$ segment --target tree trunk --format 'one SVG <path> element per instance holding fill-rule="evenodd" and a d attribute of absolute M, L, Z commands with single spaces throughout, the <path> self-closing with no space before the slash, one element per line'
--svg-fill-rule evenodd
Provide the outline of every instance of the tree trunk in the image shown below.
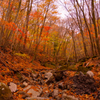
<path fill-rule="evenodd" d="M 96 24 L 95 14 L 94 7 L 94 0 L 91 0 L 92 13 L 92 19 L 94 27 L 95 33 L 96 43 L 99 56 L 100 55 L 100 51 L 99 42 L 97 29 Z"/>

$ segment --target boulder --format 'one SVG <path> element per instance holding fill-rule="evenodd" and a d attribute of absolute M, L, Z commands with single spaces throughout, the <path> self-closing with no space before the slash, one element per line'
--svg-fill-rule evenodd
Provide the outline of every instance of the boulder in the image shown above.
<path fill-rule="evenodd" d="M 92 71 L 87 71 L 86 74 L 87 75 L 92 78 L 94 75 Z"/>
<path fill-rule="evenodd" d="M 7 85 L 1 82 L 0 83 L 0 100 L 11 100 L 12 93 L 11 92 L 11 91 Z"/>
<path fill-rule="evenodd" d="M 9 83 L 9 87 L 11 91 L 12 92 L 16 92 L 17 90 L 17 85 L 15 83 L 11 82 Z"/>

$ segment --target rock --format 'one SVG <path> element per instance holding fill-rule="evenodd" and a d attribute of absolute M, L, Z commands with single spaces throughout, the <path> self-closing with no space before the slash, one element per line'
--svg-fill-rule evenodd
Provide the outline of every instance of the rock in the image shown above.
<path fill-rule="evenodd" d="M 68 90 L 64 90 L 60 93 L 66 93 L 67 91 Z"/>
<path fill-rule="evenodd" d="M 58 96 L 59 92 L 58 89 L 54 89 L 52 96 L 54 97 Z"/>
<path fill-rule="evenodd" d="M 43 97 L 49 97 L 49 93 L 48 92 L 44 94 Z"/>
<path fill-rule="evenodd" d="M 66 76 L 63 71 L 57 71 L 53 74 L 54 76 L 54 77 L 57 82 L 61 80 L 65 77 L 66 77 Z"/>
<path fill-rule="evenodd" d="M 25 72 L 23 72 L 23 74 L 24 76 L 29 77 L 29 73 Z"/>
<path fill-rule="evenodd" d="M 11 91 L 12 92 L 16 92 L 17 90 L 17 85 L 15 83 L 11 82 L 9 83 L 9 87 Z"/>
<path fill-rule="evenodd" d="M 69 89 L 69 85 L 67 83 L 63 84 L 63 82 L 62 82 L 58 84 L 58 88 L 63 89 L 61 90 L 68 89 Z"/>
<path fill-rule="evenodd" d="M 55 81 L 55 79 L 53 75 L 52 77 L 51 77 L 44 82 L 48 85 L 50 85 L 50 83 L 54 83 Z"/>
<path fill-rule="evenodd" d="M 27 78 L 23 75 L 22 74 L 21 79 L 22 77 L 21 82 L 27 81 L 25 82 L 29 82 L 28 78 Z"/>
<path fill-rule="evenodd" d="M 84 76 L 84 73 L 80 71 L 79 75 L 82 76 Z"/>
<path fill-rule="evenodd" d="M 25 98 L 30 97 L 30 95 L 26 93 L 22 96 L 23 99 L 27 99 Z"/>
<path fill-rule="evenodd" d="M 24 88 L 26 86 L 23 84 L 21 84 L 20 87 Z"/>
<path fill-rule="evenodd" d="M 31 88 L 31 85 L 27 86 L 27 87 L 22 90 L 25 91 Z"/>
<path fill-rule="evenodd" d="M 58 96 L 54 97 L 55 100 L 60 100 L 62 99 Z"/>
<path fill-rule="evenodd" d="M 56 68 L 61 68 L 63 66 L 59 66 Z"/>
<path fill-rule="evenodd" d="M 9 88 L 6 84 L 0 82 L 0 100 L 13 100 L 11 99 L 12 95 L 11 90 Z"/>
<path fill-rule="evenodd" d="M 67 96 L 67 94 L 65 93 L 64 94 L 63 92 L 62 97 L 64 100 Z"/>
<path fill-rule="evenodd" d="M 28 83 L 24 81 L 23 84 L 23 85 L 28 86 Z"/>
<path fill-rule="evenodd" d="M 23 91 L 20 91 L 16 94 L 23 94 L 21 95 L 27 94 Z"/>
<path fill-rule="evenodd" d="M 49 84 L 54 82 L 54 77 L 52 73 L 51 72 L 47 72 L 44 76 L 45 80 L 46 79 L 45 83 L 49 85 L 51 85 Z"/>
<path fill-rule="evenodd" d="M 78 100 L 78 98 L 73 97 L 75 96 L 69 95 L 68 95 L 64 93 L 62 96 L 63 100 Z"/>
<path fill-rule="evenodd" d="M 41 94 L 33 89 L 28 89 L 30 90 L 26 93 L 31 93 L 32 95 L 32 97 L 37 97 Z"/>
<path fill-rule="evenodd" d="M 31 73 L 31 76 L 33 79 L 38 77 L 38 75 L 33 73 Z"/>
<path fill-rule="evenodd" d="M 92 71 L 87 71 L 86 74 L 87 75 L 92 78 L 94 75 Z"/>
<path fill-rule="evenodd" d="M 46 73 L 44 77 L 49 80 L 53 75 L 51 72 L 47 72 L 49 73 Z"/>
<path fill-rule="evenodd" d="M 24 99 L 28 100 L 51 100 L 51 99 L 43 97 L 28 97 Z"/>
<path fill-rule="evenodd" d="M 20 94 L 24 96 L 21 97 L 24 99 L 27 97 L 29 97 L 31 96 L 23 91 L 20 91 L 16 94 Z"/>
<path fill-rule="evenodd" d="M 62 82 L 58 84 L 58 88 L 63 89 L 63 85 L 64 87 L 63 82 Z"/>

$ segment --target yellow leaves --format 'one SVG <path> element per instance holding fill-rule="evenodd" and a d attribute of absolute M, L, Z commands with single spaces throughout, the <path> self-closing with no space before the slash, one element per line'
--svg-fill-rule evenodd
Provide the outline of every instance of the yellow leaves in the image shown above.
<path fill-rule="evenodd" d="M 98 72 L 98 76 L 100 76 L 100 72 Z"/>
<path fill-rule="evenodd" d="M 52 11 L 52 14 L 57 14 L 59 12 L 55 11 Z"/>
<path fill-rule="evenodd" d="M 90 97 L 86 94 L 85 96 L 87 100 L 89 98 Z"/>
<path fill-rule="evenodd" d="M 14 55 L 20 56 L 23 57 L 30 58 L 27 54 L 23 53 L 25 54 L 18 53 L 14 53 Z"/>

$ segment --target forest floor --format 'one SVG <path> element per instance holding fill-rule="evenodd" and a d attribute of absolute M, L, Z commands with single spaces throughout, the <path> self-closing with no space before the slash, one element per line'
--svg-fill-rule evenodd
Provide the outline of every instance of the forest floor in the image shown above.
<path fill-rule="evenodd" d="M 17 90 L 14 94 L 13 92 L 13 99 L 16 100 L 26 100 L 24 99 L 23 99 L 23 95 L 18 93 L 19 91 L 23 91 L 23 87 L 20 86 L 24 83 L 20 80 L 20 76 L 21 75 L 24 75 L 27 80 L 30 81 L 30 80 L 33 82 L 28 82 L 29 84 L 33 84 L 32 88 L 35 90 L 36 90 L 40 87 L 42 87 L 43 91 L 42 89 L 43 92 L 50 91 L 50 89 L 53 93 L 54 89 L 54 84 L 58 85 L 59 83 L 63 82 L 64 84 L 67 83 L 72 84 L 73 82 L 74 81 L 70 80 L 70 77 L 76 76 L 74 75 L 78 72 L 74 71 L 64 71 L 67 73 L 67 77 L 66 77 L 58 82 L 56 83 L 52 83 L 52 85 L 49 85 L 45 83 L 43 85 L 39 84 L 38 83 L 36 80 L 34 84 L 34 82 L 29 75 L 31 73 L 39 74 L 41 72 L 47 72 L 52 70 L 56 70 L 54 69 L 52 69 L 47 67 L 41 66 L 41 64 L 39 62 L 33 61 L 33 63 L 31 63 L 32 58 L 28 56 L 24 55 L 25 56 L 15 55 L 14 55 L 10 49 L 8 49 L 4 50 L 0 49 L 0 82 L 2 82 L 6 84 L 7 86 L 9 82 L 13 82 L 13 83 L 17 84 Z M 98 92 L 100 89 L 100 57 L 95 57 L 97 58 L 91 58 L 82 63 L 83 65 L 83 67 L 92 66 L 92 70 L 91 70 L 94 74 L 93 78 L 95 79 L 95 82 L 97 86 L 97 90 L 92 93 L 88 94 L 81 94 L 81 95 L 76 93 L 72 91 L 72 88 L 67 89 L 66 94 L 75 96 L 75 97 L 80 99 L 78 100 L 97 100 L 95 99 L 98 98 Z M 58 91 L 62 93 L 63 89 L 59 88 Z M 76 67 L 80 65 L 80 63 L 78 63 L 75 65 Z M 59 93 L 59 98 L 62 97 L 62 94 Z M 49 97 L 49 99 L 52 98 L 52 97 L 53 96 Z M 38 80 L 40 77 L 39 75 Z M 98 100 L 100 100 L 100 99 L 97 99 Z M 20 73 L 20 75 L 18 74 Z M 30 93 L 29 95 L 31 95 Z M 43 93 L 42 95 L 44 95 Z M 55 100 L 57 100 L 56 98 Z M 46 88 L 43 88 L 44 87 Z"/>

